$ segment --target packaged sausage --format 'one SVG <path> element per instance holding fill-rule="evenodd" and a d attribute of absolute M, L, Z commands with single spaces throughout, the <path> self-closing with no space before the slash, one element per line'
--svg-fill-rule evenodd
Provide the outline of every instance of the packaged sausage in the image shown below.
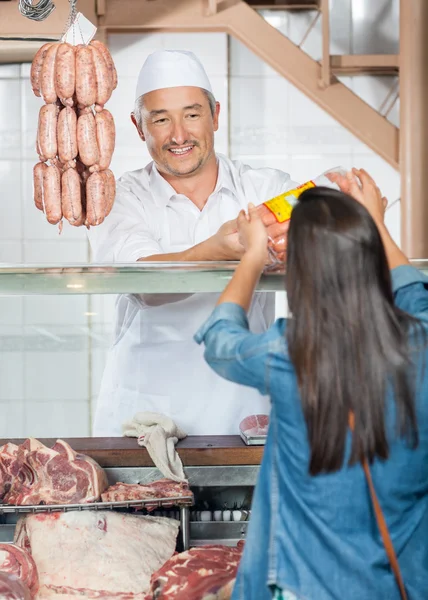
<path fill-rule="evenodd" d="M 297 203 L 300 196 L 304 191 L 318 186 L 322 186 L 339 189 L 337 185 L 330 180 L 329 175 L 334 174 L 346 175 L 347 170 L 340 166 L 325 171 L 321 175 L 279 195 L 261 204 L 258 209 L 264 223 L 268 229 L 269 237 L 269 244 L 270 256 L 273 262 L 280 262 L 285 258 L 286 240 L 286 233 L 276 224 L 283 224 L 290 220 L 293 208 Z"/>

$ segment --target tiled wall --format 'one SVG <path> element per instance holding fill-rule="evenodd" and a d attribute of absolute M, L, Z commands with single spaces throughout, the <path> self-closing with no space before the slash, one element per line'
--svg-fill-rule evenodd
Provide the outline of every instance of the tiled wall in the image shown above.
<path fill-rule="evenodd" d="M 108 106 L 114 116 L 117 129 L 117 143 L 112 167 L 117 177 L 148 162 L 149 156 L 129 118 L 133 107 L 135 83 L 140 66 L 151 51 L 163 48 L 192 49 L 204 63 L 221 107 L 220 129 L 216 141 L 218 151 L 254 166 L 271 166 L 288 171 L 295 180 L 303 181 L 333 166 L 362 166 L 371 172 L 391 201 L 399 197 L 399 174 L 242 45 L 222 33 L 187 34 L 115 34 L 110 36 L 109 43 L 118 71 L 119 85 Z M 114 296 L 0 298 L 0 436 L 66 436 L 89 435 L 92 415 L 109 341 L 114 307 Z M 54 263 L 87 262 L 90 258 L 85 231 L 66 225 L 60 237 L 57 228 L 47 223 L 32 201 L 32 168 L 37 159 L 34 147 L 37 118 L 41 100 L 33 96 L 29 82 L 29 65 L 0 66 L 0 262 Z M 356 53 L 397 52 L 398 28 L 398 0 L 331 0 L 332 53 Z M 264 11 L 263 16 L 299 45 L 315 14 L 311 13 L 282 13 L 278 11 Z M 353 77 L 342 80 L 377 109 L 395 82 L 393 78 Z M 321 25 L 319 21 L 302 48 L 317 60 L 321 55 Z M 397 203 L 387 214 L 387 221 L 395 237 L 399 240 L 399 207 Z M 389 117 L 398 125 L 398 104 Z M 279 297 L 280 312 L 286 299 Z"/>

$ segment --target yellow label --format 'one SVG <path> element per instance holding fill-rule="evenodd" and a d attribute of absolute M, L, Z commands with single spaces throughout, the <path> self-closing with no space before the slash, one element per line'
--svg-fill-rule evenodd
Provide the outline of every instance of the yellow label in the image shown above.
<path fill-rule="evenodd" d="M 275 216 L 278 222 L 281 223 L 290 220 L 293 207 L 287 199 L 290 196 L 297 200 L 302 193 L 308 189 L 315 187 L 315 184 L 311 181 L 309 181 L 297 187 L 267 201 L 264 204 Z"/>

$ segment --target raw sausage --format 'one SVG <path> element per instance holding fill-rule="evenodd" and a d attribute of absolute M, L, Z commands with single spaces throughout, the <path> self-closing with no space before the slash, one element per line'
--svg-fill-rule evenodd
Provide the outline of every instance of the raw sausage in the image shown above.
<path fill-rule="evenodd" d="M 105 179 L 105 202 L 106 206 L 105 217 L 110 213 L 114 203 L 116 191 L 116 183 L 114 175 L 110 169 L 108 169 L 103 172 Z"/>
<path fill-rule="evenodd" d="M 39 160 L 42 162 L 46 162 L 47 158 L 42 154 L 39 141 L 39 126 L 38 129 L 36 139 L 36 151 L 39 156 Z"/>
<path fill-rule="evenodd" d="M 57 120 L 58 110 L 56 104 L 47 104 L 42 106 L 39 113 L 38 136 L 38 142 L 41 155 L 47 159 L 52 159 L 56 157 L 57 153 Z"/>
<path fill-rule="evenodd" d="M 57 95 L 55 85 L 55 71 L 56 57 L 59 46 L 59 44 L 52 44 L 47 50 L 42 66 L 41 73 L 41 91 L 43 98 L 47 104 L 56 103 L 57 99 Z"/>
<path fill-rule="evenodd" d="M 83 106 L 90 106 L 95 104 L 97 91 L 96 84 L 96 76 L 92 50 L 87 46 L 79 45 L 76 50 L 76 94 L 78 103 Z"/>
<path fill-rule="evenodd" d="M 69 106 L 73 106 L 73 95 L 75 90 L 76 80 L 75 51 L 73 46 L 67 43 L 61 43 L 59 46 L 56 57 L 55 72 L 55 77 L 56 93 L 64 105 Z"/>
<path fill-rule="evenodd" d="M 92 40 L 90 44 L 91 45 L 98 49 L 104 58 L 108 67 L 111 77 L 112 90 L 116 89 L 118 81 L 116 69 L 113 60 L 109 51 L 107 47 L 103 43 L 98 40 Z"/>
<path fill-rule="evenodd" d="M 91 174 L 86 183 L 86 224 L 90 226 L 95 226 L 101 224 L 104 220 L 106 211 L 105 192 L 105 176 L 101 173 L 98 172 Z"/>
<path fill-rule="evenodd" d="M 104 170 L 109 168 L 115 145 L 115 126 L 113 117 L 107 109 L 105 109 L 95 115 L 96 127 L 96 136 L 99 153 L 98 170 Z"/>
<path fill-rule="evenodd" d="M 77 121 L 77 139 L 78 151 L 80 159 L 86 166 L 92 166 L 99 162 L 99 154 L 96 133 L 96 126 L 95 119 L 92 113 L 88 113 L 80 115 Z"/>
<path fill-rule="evenodd" d="M 41 96 L 40 90 L 41 88 L 41 74 L 43 62 L 47 51 L 50 47 L 53 44 L 49 42 L 41 46 L 35 55 L 31 67 L 30 74 L 30 78 L 32 89 L 34 93 L 37 97 Z"/>
<path fill-rule="evenodd" d="M 99 50 L 99 49 L 94 46 L 89 46 L 92 51 L 95 70 L 97 91 L 96 96 L 96 104 L 95 108 L 97 111 L 101 111 L 106 103 L 109 99 L 112 93 L 112 76 L 104 57 Z"/>
<path fill-rule="evenodd" d="M 82 213 L 81 190 L 81 183 L 79 175 L 76 169 L 68 169 L 62 174 L 61 183 L 61 201 L 62 213 L 64 217 L 72 226 L 80 226 L 83 222 Z"/>
<path fill-rule="evenodd" d="M 47 166 L 44 162 L 39 162 L 34 166 L 33 173 L 34 195 L 34 201 L 36 206 L 39 210 L 44 211 L 43 186 L 43 176 Z"/>
<path fill-rule="evenodd" d="M 64 163 L 71 161 L 76 158 L 78 152 L 77 141 L 77 117 L 75 112 L 72 107 L 67 107 L 60 111 L 58 118 L 57 126 L 58 154 L 60 160 Z"/>
<path fill-rule="evenodd" d="M 43 193 L 45 213 L 49 223 L 56 224 L 62 219 L 61 200 L 61 193 L 60 170 L 54 165 L 50 165 L 43 171 Z"/>

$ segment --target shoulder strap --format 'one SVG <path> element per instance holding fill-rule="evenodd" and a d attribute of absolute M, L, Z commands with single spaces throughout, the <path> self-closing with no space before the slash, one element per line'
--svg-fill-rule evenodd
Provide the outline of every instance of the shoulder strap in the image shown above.
<path fill-rule="evenodd" d="M 361 462 L 366 478 L 372 503 L 376 518 L 377 523 L 382 539 L 388 559 L 395 576 L 402 600 L 408 600 L 397 557 L 391 539 L 386 521 L 377 496 L 374 486 L 369 466 L 367 461 L 364 457 Z M 349 418 L 349 426 L 352 432 L 354 431 L 354 417 L 353 413 L 350 413 Z"/>

